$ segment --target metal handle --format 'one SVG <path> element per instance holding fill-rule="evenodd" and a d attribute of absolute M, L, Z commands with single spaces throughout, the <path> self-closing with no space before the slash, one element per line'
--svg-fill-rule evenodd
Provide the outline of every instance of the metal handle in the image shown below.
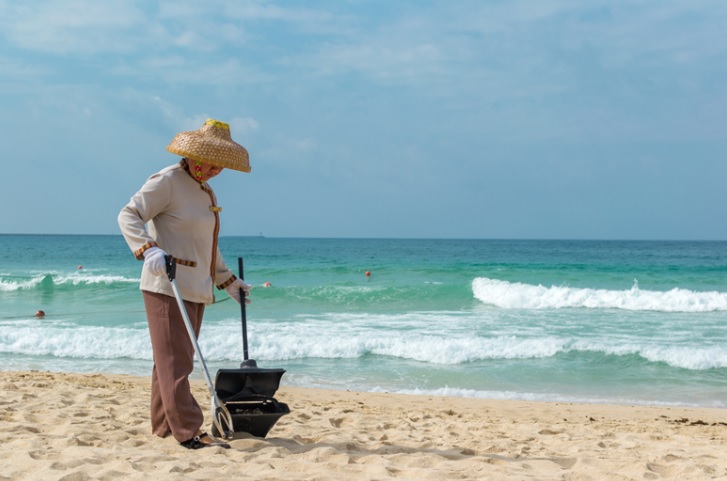
<path fill-rule="evenodd" d="M 176 271 L 176 264 L 172 256 L 168 255 L 165 258 L 167 274 L 185 326 L 196 355 L 201 366 L 204 378 L 211 395 L 212 421 L 219 432 L 227 439 L 231 439 L 234 433 L 234 426 L 231 414 L 224 404 L 219 399 L 213 385 L 204 357 L 198 344 L 196 335 L 187 312 L 183 299 L 179 290 L 175 279 Z"/>
<path fill-rule="evenodd" d="M 174 281 L 176 276 L 176 263 L 172 255 L 165 255 L 165 263 L 167 275 L 170 282 Z"/>
<path fill-rule="evenodd" d="M 245 295 L 244 290 L 240 287 L 240 296 L 241 316 L 242 330 L 243 352 L 243 361 L 248 361 L 249 357 L 247 334 L 247 323 L 246 308 Z M 244 283 L 244 277 L 243 258 L 238 256 L 238 267 L 239 277 Z"/>

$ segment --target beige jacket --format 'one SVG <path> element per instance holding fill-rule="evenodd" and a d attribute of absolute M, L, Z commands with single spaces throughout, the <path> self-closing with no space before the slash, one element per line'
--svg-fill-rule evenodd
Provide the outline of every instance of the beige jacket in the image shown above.
<path fill-rule="evenodd" d="M 177 263 L 176 278 L 181 295 L 187 301 L 209 304 L 214 303 L 213 286 L 223 289 L 232 283 L 237 278 L 225 264 L 218 248 L 219 218 L 220 209 L 216 203 L 216 197 L 207 183 L 200 184 L 184 169 L 184 163 L 180 162 L 152 175 L 119 214 L 118 221 L 122 234 L 137 259 L 143 260 L 145 251 L 152 247 L 158 247 L 174 257 Z M 141 278 L 140 289 L 173 296 L 170 282 L 166 276 L 155 276 L 143 268 Z"/>

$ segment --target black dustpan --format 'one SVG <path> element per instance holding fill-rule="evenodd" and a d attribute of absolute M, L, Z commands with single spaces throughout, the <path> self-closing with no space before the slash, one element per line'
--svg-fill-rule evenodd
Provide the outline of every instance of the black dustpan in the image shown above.
<path fill-rule="evenodd" d="M 247 330 L 246 307 L 244 300 L 244 293 L 241 289 L 241 315 L 242 323 L 243 355 L 244 359 L 239 369 L 221 369 L 217 372 L 215 380 L 215 391 L 219 399 L 227 408 L 231 415 L 233 423 L 233 439 L 243 437 L 243 432 L 259 437 L 265 437 L 280 417 L 290 412 L 289 407 L 284 403 L 278 402 L 274 397 L 285 370 L 280 368 L 258 368 L 255 360 L 249 359 L 247 337 Z M 244 280 L 243 259 L 238 257 L 238 262 L 240 278 Z M 213 434 L 218 435 L 215 430 L 213 425 Z"/>

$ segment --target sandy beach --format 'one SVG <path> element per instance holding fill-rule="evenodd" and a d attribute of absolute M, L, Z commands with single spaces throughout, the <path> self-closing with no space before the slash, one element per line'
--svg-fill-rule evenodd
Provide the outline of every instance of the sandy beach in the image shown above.
<path fill-rule="evenodd" d="M 265 439 L 251 437 L 231 441 L 232 449 L 213 448 L 191 451 L 181 447 L 172 438 L 160 439 L 150 434 L 148 414 L 148 378 L 113 375 L 34 372 L 0 372 L 1 398 L 0 480 L 197 480 L 226 479 L 289 480 L 374 480 L 397 479 L 426 480 L 652 480 L 665 479 L 695 480 L 727 479 L 727 414 L 724 410 L 525 402 L 317 390 L 282 386 L 275 397 L 291 406 L 291 414 L 281 418 Z M 193 382 L 195 395 L 208 413 L 208 393 L 202 381 Z"/>

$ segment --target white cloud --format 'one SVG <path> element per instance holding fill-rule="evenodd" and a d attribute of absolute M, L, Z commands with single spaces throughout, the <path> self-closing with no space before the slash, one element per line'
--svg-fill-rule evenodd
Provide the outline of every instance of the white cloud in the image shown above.
<path fill-rule="evenodd" d="M 314 56 L 314 63 L 318 68 L 318 72 L 324 75 L 340 75 L 350 71 L 356 71 L 377 80 L 412 83 L 416 84 L 427 80 L 444 72 L 444 67 L 440 50 L 436 45 L 425 43 L 399 43 L 386 38 L 378 38 L 373 41 L 368 40 L 352 44 L 337 43 L 325 45 Z"/>
<path fill-rule="evenodd" d="M 187 62 L 182 65 L 175 66 L 167 65 L 161 70 L 156 70 L 150 73 L 155 77 L 159 77 L 164 82 L 170 84 L 186 84 L 210 87 L 219 86 L 233 87 L 244 84 L 257 83 L 262 83 L 272 80 L 272 76 L 260 70 L 257 66 L 246 63 L 236 58 L 229 57 L 220 61 L 211 61 Z M 145 75 L 148 73 L 142 70 L 138 74 Z"/>
<path fill-rule="evenodd" d="M 288 22 L 298 24 L 319 24 L 327 22 L 333 19 L 334 15 L 320 8 L 300 8 L 292 7 L 284 2 L 279 2 L 281 7 L 274 2 L 266 0 L 250 0 L 246 1 L 234 0 L 228 0 L 221 3 L 222 7 L 221 10 L 226 18 L 252 20 L 275 20 Z"/>
<path fill-rule="evenodd" d="M 112 0 L 101 2 L 81 0 L 73 0 L 61 2 L 48 1 L 22 2 L 8 2 L 3 7 L 3 15 L 0 24 L 5 36 L 18 47 L 30 50 L 59 54 L 82 54 L 104 52 L 127 52 L 133 50 L 136 42 L 131 41 L 143 31 L 146 23 L 145 14 L 127 2 Z"/>
<path fill-rule="evenodd" d="M 237 133 L 239 132 L 241 136 L 242 135 L 248 136 L 259 129 L 259 122 L 255 119 L 251 117 L 234 117 L 227 122 L 230 124 L 232 132 Z"/>
<path fill-rule="evenodd" d="M 46 66 L 29 64 L 23 60 L 7 57 L 0 56 L 0 78 L 5 78 L 23 80 L 41 78 L 49 75 L 52 71 L 52 69 Z"/>

